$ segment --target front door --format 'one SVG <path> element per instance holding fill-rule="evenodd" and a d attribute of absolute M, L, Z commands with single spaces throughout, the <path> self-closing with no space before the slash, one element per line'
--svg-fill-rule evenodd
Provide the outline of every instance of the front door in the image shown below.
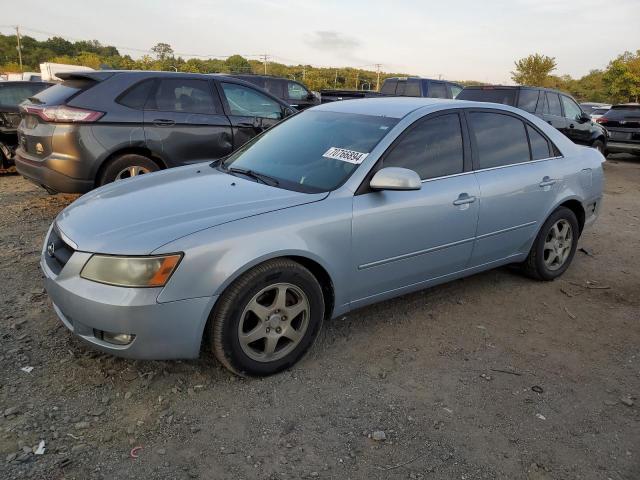
<path fill-rule="evenodd" d="M 175 78 L 160 78 L 146 103 L 144 114 L 144 127 L 146 142 L 149 149 L 162 159 L 170 167 L 203 161 L 209 161 L 228 155 L 232 150 L 232 134 L 230 122 L 224 114 L 219 100 L 209 80 L 200 79 Z"/>
<path fill-rule="evenodd" d="M 285 113 L 281 104 L 272 98 L 251 87 L 229 82 L 220 82 L 220 91 L 233 131 L 233 140 L 234 150 L 242 145 L 263 131 L 278 123 L 283 118 Z"/>
<path fill-rule="evenodd" d="M 384 154 L 381 167 L 404 167 L 416 171 L 423 180 L 421 191 L 367 191 L 354 197 L 352 232 L 353 305 L 365 304 L 404 288 L 418 287 L 428 281 L 440 278 L 464 269 L 470 259 L 477 222 L 480 201 L 477 183 L 469 164 L 465 164 L 465 153 L 469 152 L 462 133 L 459 113 L 444 113 L 419 120 Z"/>
<path fill-rule="evenodd" d="M 583 114 L 582 110 L 574 100 L 565 95 L 560 95 L 563 106 L 564 114 L 567 123 L 564 133 L 574 142 L 580 144 L 587 145 L 590 143 L 591 131 L 591 120 Z"/>
<path fill-rule="evenodd" d="M 538 107 L 536 111 L 536 114 L 555 128 L 564 133 L 566 129 L 567 125 L 566 119 L 563 115 L 560 98 L 558 94 L 553 92 L 549 92 L 541 91 L 541 97 L 538 101 Z"/>

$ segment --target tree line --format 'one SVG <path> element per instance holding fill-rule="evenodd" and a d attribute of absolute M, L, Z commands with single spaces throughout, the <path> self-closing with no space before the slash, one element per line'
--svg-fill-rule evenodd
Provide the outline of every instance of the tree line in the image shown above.
<path fill-rule="evenodd" d="M 206 59 L 177 57 L 168 43 L 158 43 L 151 49 L 150 53 L 136 59 L 120 53 L 116 47 L 103 45 L 98 40 L 78 41 L 73 42 L 60 37 L 52 37 L 42 41 L 29 36 L 21 36 L 23 71 L 39 71 L 39 63 L 52 62 L 87 66 L 95 69 L 156 70 L 205 73 L 250 73 L 274 75 L 301 81 L 313 90 L 336 89 L 376 90 L 378 83 L 389 77 L 409 75 L 402 72 L 379 72 L 369 69 L 345 67 L 341 68 L 318 67 L 310 65 L 286 65 L 282 63 L 245 58 L 236 54 L 225 59 L 211 58 Z M 592 101 L 616 103 L 636 100 L 640 94 L 640 49 L 634 53 L 626 52 L 612 60 L 605 70 L 593 70 L 579 79 L 553 73 L 557 67 L 555 58 L 537 54 L 516 61 L 512 77 L 516 84 L 555 88 L 568 92 L 581 101 Z M 0 35 L 0 73 L 19 72 L 16 35 Z M 454 80 L 464 85 L 484 83 L 471 80 Z"/>

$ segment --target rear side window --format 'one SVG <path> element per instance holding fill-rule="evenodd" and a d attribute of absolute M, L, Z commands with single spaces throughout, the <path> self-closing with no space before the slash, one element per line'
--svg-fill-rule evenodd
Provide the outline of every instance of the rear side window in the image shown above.
<path fill-rule="evenodd" d="M 401 139 L 383 161 L 385 167 L 392 166 L 412 169 L 418 173 L 422 179 L 436 178 L 463 172 L 463 144 L 460 121 L 458 114 L 453 113 L 438 116 L 434 118 L 422 120 Z"/>
<path fill-rule="evenodd" d="M 117 102 L 125 106 L 136 109 L 143 109 L 148 98 L 155 83 L 155 79 L 148 79 L 134 85 L 126 91 L 117 100 Z"/>
<path fill-rule="evenodd" d="M 429 84 L 428 97 L 433 98 L 448 98 L 448 94 L 445 83 L 435 82 L 430 82 Z"/>
<path fill-rule="evenodd" d="M 604 117 L 611 120 L 632 120 L 635 122 L 640 122 L 640 107 L 615 106 L 605 112 Z"/>
<path fill-rule="evenodd" d="M 216 112 L 215 105 L 209 82 L 207 80 L 191 79 L 161 79 L 155 92 L 151 96 L 147 108 L 153 110 L 190 113 L 203 114 L 210 114 Z"/>
<path fill-rule="evenodd" d="M 385 80 L 382 86 L 380 91 L 382 94 L 393 95 L 395 94 L 398 81 L 396 80 L 386 79 L 388 80 Z"/>
<path fill-rule="evenodd" d="M 63 104 L 77 94 L 90 88 L 98 82 L 88 79 L 75 79 L 73 80 L 66 80 L 47 89 L 40 92 L 34 96 L 36 104 L 60 105 Z"/>
<path fill-rule="evenodd" d="M 404 93 L 404 96 L 415 97 L 420 97 L 422 96 L 421 92 L 420 81 L 418 80 L 409 80 L 406 85 Z"/>
<path fill-rule="evenodd" d="M 483 112 L 471 112 L 469 115 L 477 149 L 479 168 L 484 169 L 526 162 L 530 160 L 529 146 L 524 122 L 512 116 L 503 114 Z"/>
<path fill-rule="evenodd" d="M 530 113 L 535 112 L 538 101 L 539 95 L 539 91 L 531 89 L 521 89 L 519 94 L 518 103 L 518 107 Z"/>
<path fill-rule="evenodd" d="M 467 88 L 463 89 L 458 96 L 457 99 L 473 101 L 488 102 L 504 104 L 512 106 L 515 106 L 515 89 L 496 88 L 489 87 L 485 88 Z"/>
<path fill-rule="evenodd" d="M 546 95 L 548 107 L 548 114 L 555 116 L 562 116 L 561 106 L 559 97 L 556 93 L 546 92 Z"/>
<path fill-rule="evenodd" d="M 271 94 L 279 98 L 284 98 L 283 84 L 284 82 L 280 80 L 272 79 L 266 79 L 265 84 L 265 90 Z"/>
<path fill-rule="evenodd" d="M 407 82 L 403 80 L 404 81 L 398 81 L 397 84 L 395 94 L 397 96 L 405 96 L 406 84 Z"/>
<path fill-rule="evenodd" d="M 549 148 L 549 144 L 546 139 L 538 131 L 531 127 L 532 126 L 527 125 L 526 127 L 528 132 L 531 149 L 531 155 L 533 160 L 543 159 L 551 157 L 551 153 Z"/>

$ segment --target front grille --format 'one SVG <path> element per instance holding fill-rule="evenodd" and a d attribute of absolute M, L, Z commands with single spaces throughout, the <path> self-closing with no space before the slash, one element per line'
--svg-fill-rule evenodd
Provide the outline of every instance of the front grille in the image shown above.
<path fill-rule="evenodd" d="M 65 242 L 56 227 L 54 226 L 47 240 L 45 247 L 45 256 L 47 264 L 56 275 L 60 273 L 75 251 L 69 244 Z"/>

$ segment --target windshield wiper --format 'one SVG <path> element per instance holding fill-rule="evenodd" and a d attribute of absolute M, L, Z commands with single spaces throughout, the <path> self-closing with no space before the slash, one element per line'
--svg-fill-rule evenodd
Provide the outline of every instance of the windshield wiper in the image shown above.
<path fill-rule="evenodd" d="M 235 167 L 231 167 L 226 169 L 228 172 L 241 174 L 252 178 L 264 184 L 275 187 L 279 185 L 279 181 L 275 178 L 261 173 L 255 172 L 249 169 L 244 169 Z"/>

